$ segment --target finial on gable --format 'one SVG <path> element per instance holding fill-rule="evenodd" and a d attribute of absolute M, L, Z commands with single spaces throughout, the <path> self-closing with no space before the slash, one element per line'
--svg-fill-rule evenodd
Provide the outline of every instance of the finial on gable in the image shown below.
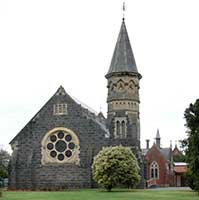
<path fill-rule="evenodd" d="M 177 140 L 175 140 L 175 148 L 177 148 Z"/>
<path fill-rule="evenodd" d="M 123 2 L 123 8 L 122 6 L 123 14 L 123 19 L 122 17 L 123 23 L 125 19 L 125 15 L 126 7 L 125 2 Z"/>
<path fill-rule="evenodd" d="M 172 140 L 170 140 L 170 149 L 172 149 Z"/>
<path fill-rule="evenodd" d="M 62 85 L 61 84 L 56 93 L 56 95 L 66 95 L 65 89 L 64 89 Z"/>

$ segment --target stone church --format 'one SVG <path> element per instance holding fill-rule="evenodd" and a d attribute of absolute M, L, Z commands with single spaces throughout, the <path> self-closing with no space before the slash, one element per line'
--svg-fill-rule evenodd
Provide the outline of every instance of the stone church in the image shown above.
<path fill-rule="evenodd" d="M 139 92 L 139 80 L 142 78 L 138 71 L 128 35 L 124 19 L 123 19 L 110 66 L 108 72 L 105 76 L 107 80 L 108 95 L 107 97 L 108 111 L 106 119 L 101 112 L 97 115 L 73 98 L 69 96 L 61 85 L 56 92 L 15 137 L 10 143 L 13 151 L 9 169 L 9 189 L 29 189 L 34 190 L 41 189 L 86 188 L 92 187 L 95 185 L 92 180 L 91 169 L 93 158 L 104 146 L 122 145 L 131 147 L 142 167 L 142 161 L 140 145 Z"/>

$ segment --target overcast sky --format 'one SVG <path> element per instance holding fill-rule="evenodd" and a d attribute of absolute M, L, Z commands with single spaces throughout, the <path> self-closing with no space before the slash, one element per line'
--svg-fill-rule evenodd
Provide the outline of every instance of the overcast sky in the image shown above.
<path fill-rule="evenodd" d="M 83 102 L 98 112 L 101 106 L 105 116 L 107 111 L 106 99 L 107 95 L 106 80 L 104 76 L 108 70 L 121 24 L 122 18 L 122 0 L 86 0 L 82 1 L 78 0 L 67 1 L 63 0 L 16 0 L 10 1 L 0 0 L 0 90 L 1 94 L 0 103 L 0 144 L 8 149 L 10 140 L 16 135 L 55 92 L 60 85 L 64 87 L 66 92 Z M 183 139 L 186 135 L 185 123 L 183 116 L 185 108 L 199 96 L 199 0 L 126 0 L 127 10 L 125 14 L 127 28 L 138 69 L 143 77 L 140 82 L 140 90 L 141 134 L 142 146 L 145 146 L 145 139 L 150 139 L 152 144 L 158 127 L 162 138 L 162 146 L 169 146 L 169 141 Z"/>

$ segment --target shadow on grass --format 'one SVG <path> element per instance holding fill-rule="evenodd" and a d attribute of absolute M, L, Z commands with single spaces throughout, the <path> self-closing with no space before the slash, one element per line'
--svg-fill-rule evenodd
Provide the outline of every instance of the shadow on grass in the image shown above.
<path fill-rule="evenodd" d="M 96 192 L 107 193 L 119 193 L 123 192 L 128 193 L 133 192 L 137 192 L 137 190 L 135 189 L 126 189 L 116 188 L 114 189 L 110 190 L 112 191 L 108 191 L 105 189 L 100 189 L 96 190 Z"/>

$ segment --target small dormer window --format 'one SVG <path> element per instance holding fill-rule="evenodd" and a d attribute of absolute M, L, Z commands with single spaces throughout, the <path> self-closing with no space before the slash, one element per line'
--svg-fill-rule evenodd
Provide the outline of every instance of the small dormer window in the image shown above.
<path fill-rule="evenodd" d="M 67 115 L 67 104 L 54 104 L 53 107 L 53 114 L 56 115 Z"/>

